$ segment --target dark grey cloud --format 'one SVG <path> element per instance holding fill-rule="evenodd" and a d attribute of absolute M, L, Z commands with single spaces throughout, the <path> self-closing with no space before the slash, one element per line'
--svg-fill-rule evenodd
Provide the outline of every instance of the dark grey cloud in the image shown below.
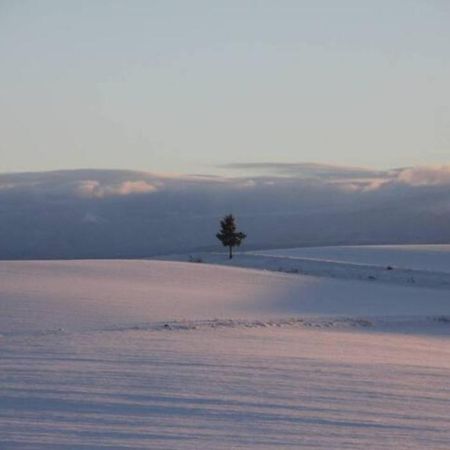
<path fill-rule="evenodd" d="M 296 169 L 283 176 L 263 174 L 251 176 L 227 177 L 189 176 L 165 176 L 144 172 L 104 170 L 86 170 L 37 173 L 0 174 L 0 258 L 43 258 L 138 257 L 200 249 L 219 249 L 215 236 L 218 220 L 229 211 L 237 216 L 241 227 L 249 235 L 244 247 L 252 248 L 353 243 L 450 242 L 450 171 L 448 167 L 398 169 L 384 172 L 319 165 L 296 165 Z M 316 175 L 305 176 L 305 172 Z"/>

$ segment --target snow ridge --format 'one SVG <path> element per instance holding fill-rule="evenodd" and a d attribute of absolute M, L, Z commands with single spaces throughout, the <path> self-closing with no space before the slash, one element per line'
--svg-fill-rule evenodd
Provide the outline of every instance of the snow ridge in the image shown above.
<path fill-rule="evenodd" d="M 162 322 L 155 322 L 135 324 L 126 326 L 115 326 L 108 328 L 102 331 L 145 331 L 154 332 L 177 331 L 187 331 L 223 329 L 286 328 L 316 328 L 320 329 L 331 328 L 336 329 L 359 328 L 371 328 L 375 329 L 383 327 L 414 326 L 430 327 L 439 325 L 450 326 L 450 316 L 443 315 L 441 316 L 427 316 L 419 317 L 415 316 L 405 317 L 373 317 L 369 318 L 359 317 L 294 317 L 269 320 L 220 319 L 202 320 L 177 320 Z"/>
<path fill-rule="evenodd" d="M 430 330 L 437 327 L 444 328 L 450 333 L 450 315 L 434 316 L 374 317 L 367 318 L 363 317 L 293 317 L 263 320 L 257 320 L 222 318 L 195 320 L 178 320 L 147 322 L 121 325 L 114 325 L 101 329 L 84 330 L 80 333 L 129 332 L 135 331 L 154 332 L 210 331 L 232 329 L 240 330 L 249 329 L 332 329 L 336 330 L 355 329 L 370 329 L 374 331 L 385 329 L 398 330 L 404 328 L 420 328 Z M 81 332 L 62 328 L 52 328 L 28 332 L 24 330 L 17 332 L 0 334 L 0 338 L 15 337 L 26 337 L 41 338 L 61 336 Z"/>
<path fill-rule="evenodd" d="M 122 327 L 123 326 L 112 327 L 104 331 L 129 331 L 133 330 L 140 331 L 184 331 L 217 329 L 236 328 L 240 329 L 251 328 L 296 328 L 301 327 L 303 328 L 314 327 L 318 328 L 367 327 L 373 326 L 372 321 L 361 318 L 331 318 L 327 319 L 321 318 L 298 318 L 293 317 L 271 320 L 254 320 L 232 319 L 191 320 L 178 320 L 163 322 L 145 323 Z"/>

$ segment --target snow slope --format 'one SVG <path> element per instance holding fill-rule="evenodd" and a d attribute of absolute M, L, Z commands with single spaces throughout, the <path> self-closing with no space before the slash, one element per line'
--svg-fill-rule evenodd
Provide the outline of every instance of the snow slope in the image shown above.
<path fill-rule="evenodd" d="M 196 253 L 192 255 L 171 255 L 161 258 L 167 260 L 200 260 L 207 263 L 293 273 L 346 280 L 360 280 L 402 285 L 411 285 L 418 287 L 450 289 L 450 246 L 444 245 L 417 245 L 415 246 L 368 246 L 301 248 L 238 253 L 238 257 L 230 261 L 224 253 Z"/>
<path fill-rule="evenodd" d="M 450 273 L 450 245 L 381 245 L 375 246 L 344 246 L 324 247 L 298 248 L 262 251 L 256 252 L 257 254 L 295 258 L 301 258 L 366 265 L 387 266 L 424 271 L 445 272 Z"/>
<path fill-rule="evenodd" d="M 221 266 L 165 261 L 58 261 L 49 262 L 0 262 L 0 448 L 5 449 L 260 449 L 313 448 L 318 449 L 449 448 L 450 384 L 450 305 L 448 289 L 309 276 Z"/>

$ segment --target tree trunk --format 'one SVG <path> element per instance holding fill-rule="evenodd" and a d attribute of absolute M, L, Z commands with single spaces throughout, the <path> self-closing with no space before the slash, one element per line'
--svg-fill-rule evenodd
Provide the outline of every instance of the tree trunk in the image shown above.
<path fill-rule="evenodd" d="M 229 259 L 232 259 L 233 255 L 232 254 L 232 247 L 230 244 L 229 249 Z"/>

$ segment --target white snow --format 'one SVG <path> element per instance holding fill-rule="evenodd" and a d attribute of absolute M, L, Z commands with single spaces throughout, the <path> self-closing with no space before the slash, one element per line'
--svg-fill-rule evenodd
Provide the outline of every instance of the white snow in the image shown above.
<path fill-rule="evenodd" d="M 437 284 L 431 286 L 412 284 L 404 280 L 357 279 L 323 271 L 317 276 L 171 261 L 39 261 L 33 262 L 0 262 L 0 449 L 273 449 L 296 448 L 335 449 L 448 449 L 450 444 L 450 289 L 438 280 L 448 274 L 432 270 Z M 238 256 L 233 262 L 265 267 L 269 260 L 259 255 Z M 217 264 L 224 255 L 202 255 Z M 376 265 L 363 260 L 364 272 Z M 424 267 L 415 266 L 413 270 L 424 271 Z"/>
<path fill-rule="evenodd" d="M 417 245 L 415 246 L 371 246 L 300 248 L 238 253 L 239 257 L 229 260 L 221 253 L 197 253 L 193 255 L 170 255 L 161 259 L 188 261 L 188 260 L 200 260 L 207 263 L 245 267 L 339 279 L 375 281 L 389 284 L 410 285 L 417 287 L 440 288 L 450 289 L 450 245 Z"/>
<path fill-rule="evenodd" d="M 444 272 L 450 272 L 450 245 L 380 245 L 376 246 L 345 246 L 323 247 L 298 248 L 275 250 L 266 250 L 255 253 L 259 254 L 297 258 L 301 258 L 367 265 L 387 266 L 427 271 Z"/>

